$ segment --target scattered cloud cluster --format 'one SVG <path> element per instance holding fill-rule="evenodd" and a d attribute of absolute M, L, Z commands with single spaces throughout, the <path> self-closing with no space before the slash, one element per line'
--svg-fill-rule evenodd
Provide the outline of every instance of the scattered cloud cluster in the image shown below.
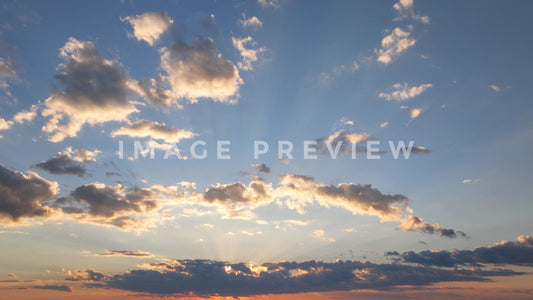
<path fill-rule="evenodd" d="M 246 16 L 243 12 L 242 18 L 243 17 L 240 21 L 239 19 L 239 24 L 244 28 L 258 28 L 262 27 L 262 23 L 259 18 L 258 18 L 255 16 L 249 17 L 251 18 L 246 18 Z"/>
<path fill-rule="evenodd" d="M 390 64 L 392 62 L 402 55 L 407 49 L 415 45 L 416 40 L 410 36 L 410 32 L 402 30 L 401 28 L 397 27 L 389 34 L 385 36 L 382 40 L 381 45 L 381 49 L 376 50 L 378 56 L 377 61 L 386 65 Z"/>
<path fill-rule="evenodd" d="M 379 95 L 379 97 L 383 98 L 389 101 L 393 100 L 398 102 L 402 102 L 409 99 L 416 97 L 420 95 L 425 91 L 433 86 L 432 84 L 422 84 L 418 86 L 410 86 L 406 83 L 397 83 L 392 86 L 392 91 L 388 93 L 382 91 Z"/>
<path fill-rule="evenodd" d="M 398 2 L 393 5 L 393 9 L 397 12 L 398 16 L 393 20 L 395 21 L 399 21 L 407 19 L 412 19 L 420 22 L 424 24 L 429 24 L 431 19 L 427 16 L 415 13 L 413 6 L 413 0 L 399 0 Z"/>
<path fill-rule="evenodd" d="M 239 52 L 242 58 L 242 61 L 237 63 L 237 65 L 241 70 L 246 71 L 250 71 L 254 69 L 253 64 L 259 60 L 259 55 L 267 50 L 267 48 L 263 46 L 263 47 L 256 48 L 256 41 L 250 36 L 242 38 L 237 38 L 233 37 L 232 40 L 233 45 Z"/>

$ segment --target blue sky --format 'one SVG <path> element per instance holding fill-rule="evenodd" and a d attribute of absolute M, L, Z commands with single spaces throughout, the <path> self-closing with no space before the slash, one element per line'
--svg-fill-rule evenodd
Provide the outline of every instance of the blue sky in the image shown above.
<path fill-rule="evenodd" d="M 264 0 L 235 2 L 215 1 L 5 1 L 0 9 L 0 164 L 0 241 L 0 264 L 20 280 L 35 280 L 60 286 L 61 270 L 94 269 L 111 275 L 138 267 L 139 258 L 97 255 L 109 250 L 150 252 L 140 260 L 151 263 L 168 259 L 208 259 L 225 262 L 264 262 L 350 259 L 385 264 L 392 258 L 382 255 L 388 251 L 472 249 L 531 234 L 531 201 L 533 106 L 530 101 L 532 28 L 529 22 L 533 4 L 526 1 L 448 1 L 444 2 L 400 1 L 323 1 Z M 350 142 L 380 141 L 381 159 L 369 160 L 360 152 L 355 160 L 344 152 L 336 159 L 320 154 L 316 160 L 303 159 L 304 141 L 316 141 L 323 151 L 327 140 Z M 160 143 L 154 159 L 132 159 L 135 141 Z M 412 141 L 416 148 L 408 159 L 393 159 L 387 142 Z M 294 145 L 293 160 L 281 162 L 277 156 L 277 141 L 291 141 Z M 198 139 L 207 142 L 207 159 L 191 159 L 189 146 Z M 187 159 L 163 159 L 164 145 L 174 142 Z M 216 141 L 231 141 L 231 160 L 216 158 Z M 253 157 L 254 141 L 268 141 L 271 150 L 257 160 Z M 118 158 L 119 140 L 124 143 L 124 159 Z M 109 281 L 108 287 L 130 290 Z"/>

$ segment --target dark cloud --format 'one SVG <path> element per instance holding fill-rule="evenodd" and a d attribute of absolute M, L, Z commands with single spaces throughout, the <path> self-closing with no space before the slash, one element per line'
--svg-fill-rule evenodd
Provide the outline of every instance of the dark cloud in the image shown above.
<path fill-rule="evenodd" d="M 84 149 L 79 149 L 73 150 L 69 147 L 62 152 L 59 152 L 53 157 L 47 160 L 34 165 L 31 167 L 46 171 L 52 174 L 65 174 L 76 175 L 81 177 L 85 176 L 87 171 L 86 166 L 89 163 L 95 162 L 100 151 L 97 150 L 91 151 Z"/>
<path fill-rule="evenodd" d="M 158 207 L 153 191 L 147 189 L 136 187 L 125 187 L 119 184 L 115 186 L 109 186 L 99 183 L 94 183 L 81 186 L 74 190 L 66 197 L 59 198 L 53 202 L 53 206 L 59 208 L 64 212 L 71 215 L 79 220 L 105 225 L 109 225 L 123 229 L 137 229 L 146 224 L 147 220 L 134 217 L 137 214 L 144 215 Z"/>
<path fill-rule="evenodd" d="M 409 251 L 401 254 L 395 251 L 386 253 L 386 255 L 395 257 L 400 261 L 419 264 L 446 267 L 462 266 L 466 265 L 479 266 L 483 264 L 501 264 L 527 266 L 533 266 L 533 237 L 529 236 L 519 236 L 516 241 L 503 241 L 488 247 L 479 247 L 473 250 L 456 250 L 450 251 L 446 250 L 432 251 L 427 250 L 419 252 Z"/>
<path fill-rule="evenodd" d="M 399 227 L 400 229 L 408 231 L 419 230 L 425 233 L 433 234 L 438 233 L 444 237 L 451 238 L 455 238 L 458 236 L 467 237 L 466 233 L 449 228 L 444 228 L 437 224 L 430 224 L 426 222 L 422 222 L 421 218 L 414 216 L 409 216 L 408 218 L 404 219 Z"/>
<path fill-rule="evenodd" d="M 150 253 L 138 250 L 107 250 L 105 251 L 96 255 L 101 256 L 118 256 L 137 257 L 149 257 L 154 256 Z"/>
<path fill-rule="evenodd" d="M 12 221 L 16 221 L 23 217 L 48 216 L 52 211 L 43 203 L 52 199 L 57 195 L 58 189 L 57 183 L 48 181 L 42 178 L 36 173 L 28 171 L 26 175 L 19 171 L 13 171 L 6 168 L 0 163 L 0 216 L 6 217 Z"/>
<path fill-rule="evenodd" d="M 271 171 L 270 167 L 263 163 L 259 164 L 253 164 L 252 167 L 256 168 L 258 171 L 264 173 L 269 174 Z"/>
<path fill-rule="evenodd" d="M 479 269 L 445 269 L 430 267 L 395 264 L 376 264 L 368 262 L 348 261 L 338 261 L 330 263 L 319 261 L 264 263 L 260 265 L 253 265 L 241 263 L 231 263 L 207 260 L 176 260 L 169 263 L 152 263 L 147 270 L 134 270 L 114 275 L 101 274 L 98 278 L 92 277 L 93 281 L 98 281 L 105 287 L 152 294 L 183 294 L 203 296 L 246 296 L 266 294 L 285 294 L 311 292 L 344 291 L 362 289 L 384 289 L 403 285 L 424 286 L 439 282 L 456 281 L 487 281 L 492 276 L 512 276 L 524 274 L 512 270 L 496 269 L 485 270 Z"/>
<path fill-rule="evenodd" d="M 76 175 L 81 177 L 85 176 L 87 170 L 84 164 L 74 161 L 68 154 L 58 153 L 57 155 L 47 160 L 34 165 L 32 166 L 38 169 L 46 171 L 52 174 L 67 174 Z"/>
<path fill-rule="evenodd" d="M 119 186 L 115 187 L 98 184 L 91 184 L 81 186 L 72 191 L 68 197 L 58 199 L 54 202 L 66 212 L 81 213 L 87 213 L 94 216 L 111 217 L 120 212 L 135 212 L 148 211 L 153 209 L 157 206 L 155 202 L 150 199 L 153 193 L 149 190 L 136 187 L 126 188 Z"/>
<path fill-rule="evenodd" d="M 67 292 L 72 292 L 71 288 L 69 286 L 63 285 L 43 285 L 41 286 L 35 286 L 31 287 L 34 289 L 53 290 Z"/>
<path fill-rule="evenodd" d="M 116 176 L 119 177 L 121 176 L 121 174 L 117 172 L 111 171 L 106 171 L 105 174 L 108 177 Z"/>
<path fill-rule="evenodd" d="M 75 137 L 85 123 L 92 125 L 113 121 L 123 121 L 130 114 L 138 111 L 130 101 L 131 97 L 135 95 L 134 84 L 129 77 L 125 68 L 118 61 L 104 59 L 91 41 L 80 41 L 71 37 L 60 50 L 60 57 L 66 61 L 58 66 L 59 73 L 55 77 L 64 90 L 54 94 L 44 101 L 43 116 L 49 118 L 42 130 L 51 135 L 49 140 L 53 142 L 59 142 L 68 137 Z"/>

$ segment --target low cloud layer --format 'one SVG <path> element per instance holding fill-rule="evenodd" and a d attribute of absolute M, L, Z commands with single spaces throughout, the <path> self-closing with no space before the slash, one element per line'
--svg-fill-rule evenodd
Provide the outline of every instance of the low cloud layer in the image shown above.
<path fill-rule="evenodd" d="M 397 252 L 389 252 L 385 255 L 395 257 L 397 261 L 401 261 L 407 263 L 414 263 L 429 266 L 449 267 L 466 266 L 474 266 L 478 267 L 485 264 L 511 265 L 524 266 L 533 266 L 533 237 L 521 235 L 514 241 L 503 241 L 487 247 L 479 247 L 473 250 L 454 250 L 450 251 L 446 250 L 430 251 L 428 250 L 420 252 L 409 251 L 401 254 Z"/>
<path fill-rule="evenodd" d="M 233 297 L 272 294 L 289 294 L 311 292 L 344 291 L 363 289 L 383 289 L 406 285 L 425 286 L 441 282 L 464 281 L 488 281 L 491 276 L 515 276 L 523 273 L 502 269 L 446 269 L 398 264 L 377 264 L 369 262 L 349 261 L 324 262 L 311 260 L 302 262 L 279 262 L 258 264 L 232 263 L 198 259 L 196 260 L 175 260 L 168 262 L 160 262 L 146 265 L 146 269 L 138 269 L 114 275 L 110 275 L 92 270 L 78 271 L 79 276 L 74 276 L 66 280 L 86 281 L 85 287 L 104 287 L 136 292 L 160 295 L 227 296 Z"/>

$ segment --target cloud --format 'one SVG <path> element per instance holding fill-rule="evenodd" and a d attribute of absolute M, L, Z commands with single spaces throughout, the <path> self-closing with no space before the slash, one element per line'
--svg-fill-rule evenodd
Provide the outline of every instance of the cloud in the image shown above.
<path fill-rule="evenodd" d="M 53 206 L 59 208 L 65 213 L 70 215 L 80 221 L 112 226 L 125 230 L 141 230 L 151 225 L 149 220 L 147 214 L 158 207 L 158 203 L 155 196 L 155 192 L 150 189 L 135 187 L 125 187 L 119 184 L 112 186 L 107 186 L 101 183 L 91 183 L 91 184 L 80 186 L 73 190 L 68 196 L 60 198 L 54 201 Z M 142 216 L 142 218 L 135 217 L 138 215 Z"/>
<path fill-rule="evenodd" d="M 230 218 L 242 218 L 247 219 L 256 216 L 250 211 L 253 209 L 260 206 L 268 204 L 273 201 L 272 194 L 273 190 L 271 185 L 267 184 L 260 178 L 255 178 L 247 186 L 240 182 L 238 182 L 227 184 L 218 184 L 210 187 L 201 195 L 201 199 L 210 204 L 214 204 L 218 205 L 226 212 L 226 216 Z"/>
<path fill-rule="evenodd" d="M 332 134 L 322 138 L 316 140 L 317 144 L 316 146 L 319 154 L 328 155 L 333 156 L 336 151 L 336 146 L 340 143 L 340 147 L 338 153 L 350 154 L 352 151 L 352 144 L 359 144 L 368 140 L 373 137 L 369 134 L 362 132 L 349 132 L 343 129 L 337 131 Z M 356 152 L 360 152 L 364 150 L 360 147 L 357 147 Z M 331 148 L 329 150 L 328 143 Z"/>
<path fill-rule="evenodd" d="M 232 37 L 232 41 L 233 45 L 239 52 L 242 57 L 242 62 L 238 62 L 237 64 L 240 69 L 245 71 L 249 71 L 253 70 L 253 64 L 259 60 L 259 55 L 267 50 L 265 46 L 253 49 L 256 45 L 256 43 L 252 37 L 248 36 L 249 37 L 239 38 Z"/>
<path fill-rule="evenodd" d="M 282 231 L 292 230 L 296 228 L 298 226 L 305 226 L 311 223 L 307 220 L 299 220 L 287 219 L 289 220 L 284 220 L 274 221 L 275 227 L 277 229 L 284 230 Z"/>
<path fill-rule="evenodd" d="M 209 98 L 215 101 L 226 103 L 235 103 L 239 95 L 238 91 L 243 82 L 239 75 L 238 69 L 231 61 L 224 59 L 218 50 L 212 39 L 202 37 L 198 35 L 194 37 L 191 45 L 181 41 L 174 42 L 170 48 L 165 47 L 160 50 L 161 54 L 161 67 L 169 75 L 164 77 L 164 82 L 170 85 L 174 98 L 180 98 L 187 99 L 194 102 L 201 98 Z"/>
<path fill-rule="evenodd" d="M 51 214 L 52 210 L 43 203 L 56 197 L 59 190 L 57 183 L 48 181 L 42 178 L 37 174 L 33 172 L 27 171 L 27 175 L 19 171 L 13 171 L 6 168 L 0 163 L 0 216 L 6 218 L 1 218 L 0 221 L 17 221 L 23 217 L 47 216 Z"/>
<path fill-rule="evenodd" d="M 31 287 L 34 289 L 51 290 L 67 292 L 72 292 L 72 290 L 69 286 L 65 285 L 42 285 L 40 286 L 35 286 Z"/>
<path fill-rule="evenodd" d="M 321 229 L 317 229 L 312 232 L 312 236 L 315 238 L 325 240 L 331 242 L 335 242 L 336 240 L 332 238 L 327 238 L 325 235 L 325 231 Z"/>
<path fill-rule="evenodd" d="M 239 20 L 239 25 L 240 23 L 243 28 L 249 28 L 247 27 L 256 28 L 262 27 L 262 22 L 255 16 L 249 17 L 251 18 L 246 18 L 245 14 L 243 12 L 243 19 Z"/>
<path fill-rule="evenodd" d="M 155 140 L 159 140 L 163 141 L 167 143 L 177 143 L 183 139 L 189 139 L 197 135 L 190 131 L 176 128 L 172 128 L 167 126 L 163 123 L 154 122 L 145 120 L 140 120 L 135 122 L 128 125 L 122 127 L 112 132 L 111 135 L 112 137 L 121 136 L 128 136 L 132 137 L 141 138 L 148 137 Z"/>
<path fill-rule="evenodd" d="M 385 128 L 389 126 L 389 122 L 387 121 L 385 122 L 384 122 L 380 124 L 380 128 Z"/>
<path fill-rule="evenodd" d="M 13 120 L 15 123 L 22 124 L 27 122 L 31 122 L 37 115 L 37 105 L 32 105 L 29 110 L 24 110 L 19 112 L 14 115 Z"/>
<path fill-rule="evenodd" d="M 496 85 L 490 85 L 490 87 L 493 91 L 498 92 L 502 91 L 501 90 L 501 87 L 500 87 Z"/>
<path fill-rule="evenodd" d="M 103 252 L 95 255 L 102 256 L 120 256 L 133 257 L 142 258 L 151 257 L 154 255 L 150 253 L 138 250 L 107 250 Z"/>
<path fill-rule="evenodd" d="M 16 70 L 15 72 L 10 65 L 9 60 L 3 59 L 5 58 L 0 58 L 0 80 L 10 78 L 12 79 L 17 78 Z"/>
<path fill-rule="evenodd" d="M 62 92 L 56 93 L 45 100 L 42 115 L 49 118 L 42 130 L 51 135 L 48 139 L 53 142 L 59 142 L 68 137 L 75 137 L 84 124 L 94 125 L 112 121 L 123 121 L 131 114 L 138 111 L 128 99 L 133 96 L 132 83 L 124 67 L 117 61 L 104 59 L 97 50 L 92 42 L 80 41 L 71 37 L 61 49 L 59 56 L 66 61 L 58 66 L 59 72 L 55 77 L 64 88 Z M 67 119 L 67 123 L 63 124 Z"/>
<path fill-rule="evenodd" d="M 349 261 L 324 262 L 311 260 L 302 262 L 292 262 L 288 261 L 257 264 L 234 263 L 198 259 L 194 260 L 173 260 L 169 262 L 160 262 L 146 265 L 147 269 L 138 269 L 113 275 L 108 275 L 91 270 L 78 271 L 81 275 L 88 271 L 99 274 L 91 278 L 86 287 L 94 286 L 95 281 L 104 287 L 156 295 L 229 296 L 233 297 L 272 294 L 287 294 L 311 292 L 342 291 L 365 289 L 380 290 L 404 285 L 425 286 L 440 282 L 469 281 L 486 281 L 493 276 L 515 276 L 525 274 L 511 270 L 499 269 L 453 269 L 395 264 L 377 264 L 369 262 Z"/>
<path fill-rule="evenodd" d="M 281 186 L 276 190 L 276 194 L 280 197 L 287 198 L 287 206 L 292 209 L 296 209 L 299 213 L 304 213 L 304 207 L 315 203 L 324 207 L 341 207 L 355 214 L 378 216 L 381 221 L 399 221 L 404 213 L 410 211 L 408 204 L 409 200 L 404 196 L 399 194 L 393 195 L 389 195 L 383 194 L 378 190 L 369 185 L 361 185 L 350 183 L 341 183 L 337 185 L 326 185 L 316 182 L 313 177 L 298 175 L 292 175 L 286 174 L 280 176 Z"/>
<path fill-rule="evenodd" d="M 272 171 L 271 170 L 268 166 L 263 163 L 259 164 L 252 164 L 252 167 L 256 168 L 258 171 L 264 173 L 268 174 Z"/>
<path fill-rule="evenodd" d="M 412 215 L 405 219 L 401 221 L 403 222 L 397 227 L 403 230 L 408 231 L 419 230 L 425 233 L 433 234 L 438 233 L 443 237 L 452 238 L 456 238 L 458 235 L 464 237 L 468 236 L 462 231 L 457 231 L 453 229 L 445 228 L 442 227 L 438 224 L 431 224 L 424 222 L 418 217 Z"/>
<path fill-rule="evenodd" d="M 390 34 L 384 37 L 381 43 L 382 47 L 376 51 L 378 55 L 377 61 L 387 65 L 395 60 L 399 57 L 409 48 L 415 45 L 416 40 L 410 37 L 410 32 L 405 31 L 399 28 L 395 28 Z"/>
<path fill-rule="evenodd" d="M 399 0 L 398 2 L 393 5 L 393 9 L 398 13 L 398 17 L 395 18 L 394 21 L 398 21 L 410 18 L 414 20 L 419 21 L 424 24 L 429 24 L 431 19 L 427 16 L 418 14 L 414 12 L 413 5 L 413 0 Z"/>
<path fill-rule="evenodd" d="M 418 252 L 410 251 L 400 254 L 397 252 L 390 252 L 385 255 L 398 257 L 399 260 L 408 263 L 414 263 L 429 266 L 449 267 L 466 266 L 474 266 L 478 267 L 484 264 L 511 265 L 524 266 L 533 266 L 533 237 L 521 235 L 514 241 L 503 241 L 487 247 L 479 247 L 472 250 L 454 250 L 450 251 L 446 250 L 430 251 L 429 250 Z"/>
<path fill-rule="evenodd" d="M 0 130 L 6 130 L 10 128 L 13 124 L 13 122 L 8 120 L 6 121 L 5 119 L 1 118 L 0 119 Z"/>
<path fill-rule="evenodd" d="M 162 34 L 171 28 L 173 21 L 165 12 L 147 12 L 140 15 L 133 16 L 129 16 L 121 19 L 122 22 L 128 22 L 133 28 L 133 36 L 139 41 L 143 41 L 147 42 L 152 47 L 159 39 Z"/>
<path fill-rule="evenodd" d="M 34 165 L 35 168 L 46 171 L 52 174 L 65 174 L 76 175 L 81 177 L 85 177 L 87 170 L 85 164 L 95 162 L 98 154 L 102 152 L 98 150 L 91 151 L 84 149 L 77 149 L 73 151 L 71 147 L 67 147 L 63 152 L 59 152 L 53 157 L 47 160 Z"/>
<path fill-rule="evenodd" d="M 323 84 L 328 84 L 337 78 L 343 75 L 348 73 L 352 73 L 359 69 L 359 64 L 355 61 L 353 61 L 348 63 L 339 65 L 331 69 L 330 71 L 326 72 L 321 72 L 319 75 L 319 81 Z"/>
<path fill-rule="evenodd" d="M 266 7 L 279 8 L 281 0 L 257 0 L 257 1 L 260 6 L 264 8 Z"/>
<path fill-rule="evenodd" d="M 389 101 L 393 100 L 398 102 L 402 102 L 420 95 L 426 90 L 432 87 L 432 84 L 422 84 L 418 86 L 410 86 L 406 83 L 397 83 L 392 86 L 392 92 L 388 93 L 383 92 L 379 94 L 379 97 L 383 98 Z"/>
<path fill-rule="evenodd" d="M 412 119 L 418 118 L 424 111 L 424 109 L 422 108 L 413 108 L 409 109 L 409 117 Z"/>
<path fill-rule="evenodd" d="M 427 149 L 426 147 L 420 146 L 414 146 L 411 151 L 411 153 L 416 154 L 427 154 L 431 153 L 431 150 Z"/>

